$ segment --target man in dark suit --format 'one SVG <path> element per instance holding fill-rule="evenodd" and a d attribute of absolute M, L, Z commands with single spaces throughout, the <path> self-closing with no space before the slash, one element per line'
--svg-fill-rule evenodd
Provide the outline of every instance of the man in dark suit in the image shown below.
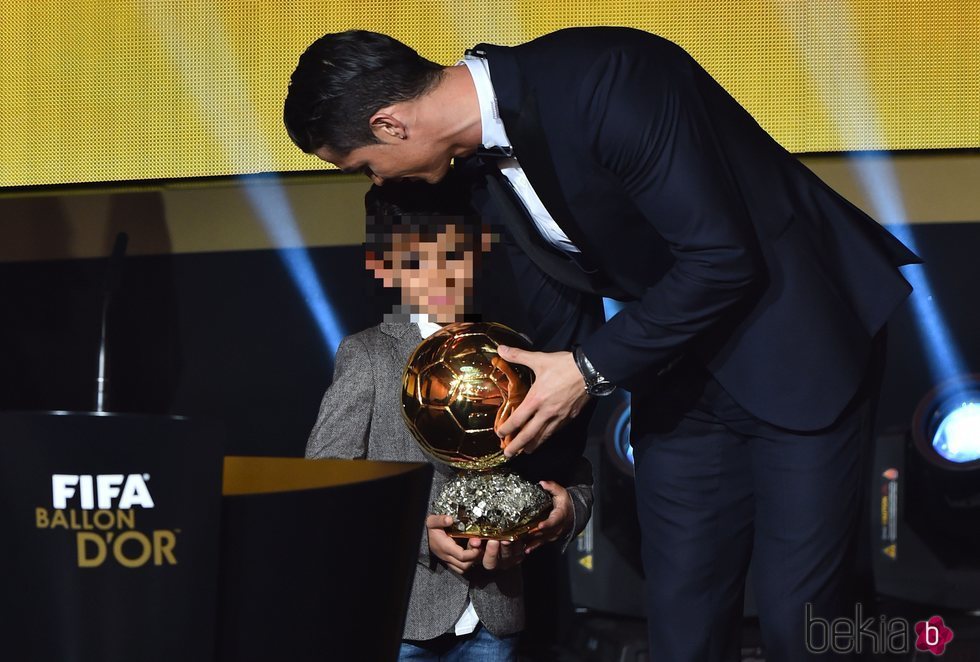
<path fill-rule="evenodd" d="M 479 44 L 459 66 L 442 68 L 382 34 L 351 32 L 321 37 L 300 59 L 285 103 L 285 123 L 298 147 L 348 171 L 362 171 L 380 185 L 387 179 L 441 180 L 454 157 L 471 182 L 480 212 L 505 224 L 518 245 L 513 258 L 528 306 L 546 317 L 549 303 L 538 292 L 541 271 L 574 289 L 623 300 L 625 308 L 571 352 L 500 352 L 504 358 L 531 366 L 537 377 L 526 401 L 497 432 L 511 438 L 507 454 L 533 450 L 594 397 L 623 385 L 633 393 L 632 430 L 652 654 L 669 661 L 738 659 L 738 635 L 745 571 L 751 554 L 758 568 L 755 589 L 765 643 L 773 660 L 807 659 L 804 610 L 827 619 L 847 612 L 865 492 L 862 486 L 882 363 L 885 321 L 911 290 L 896 268 L 918 259 L 872 220 L 834 192 L 778 145 L 682 48 L 655 36 L 623 27 L 562 30 L 513 48 Z"/>

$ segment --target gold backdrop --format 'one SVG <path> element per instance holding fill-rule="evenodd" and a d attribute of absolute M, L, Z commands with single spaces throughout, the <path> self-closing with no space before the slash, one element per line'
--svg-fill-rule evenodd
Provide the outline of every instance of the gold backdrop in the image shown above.
<path fill-rule="evenodd" d="M 390 33 L 439 63 L 452 64 L 465 48 L 479 42 L 515 44 L 561 27 L 577 25 L 630 25 L 660 34 L 684 46 L 787 148 L 796 152 L 927 149 L 980 147 L 980 3 L 976 0 L 617 0 L 518 1 L 510 0 L 455 0 L 356 2 L 352 0 L 171 0 L 4 0 L 0 25 L 0 186 L 177 178 L 324 168 L 289 144 L 281 125 L 281 105 L 289 75 L 303 47 L 321 34 L 356 27 Z"/>

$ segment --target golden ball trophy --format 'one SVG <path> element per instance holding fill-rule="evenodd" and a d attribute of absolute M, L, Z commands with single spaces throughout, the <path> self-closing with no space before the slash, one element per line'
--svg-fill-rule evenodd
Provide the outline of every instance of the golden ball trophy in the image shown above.
<path fill-rule="evenodd" d="M 446 531 L 456 538 L 479 538 L 514 541 L 546 518 L 552 507 L 551 495 L 542 488 L 501 467 L 507 460 L 502 450 L 503 446 L 495 431 L 521 403 L 533 380 L 533 372 L 524 366 L 507 363 L 497 353 L 498 344 L 530 350 L 530 343 L 521 335 L 501 323 L 461 322 L 445 326 L 425 339 L 412 354 L 403 373 L 402 412 L 410 430 L 427 455 L 461 471 L 445 487 L 432 504 L 432 513 L 452 516 L 455 524 Z"/>

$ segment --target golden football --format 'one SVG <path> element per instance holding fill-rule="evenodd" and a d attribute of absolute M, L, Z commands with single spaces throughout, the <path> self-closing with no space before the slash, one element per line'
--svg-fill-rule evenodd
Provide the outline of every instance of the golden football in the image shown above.
<path fill-rule="evenodd" d="M 523 336 L 502 324 L 461 322 L 445 326 L 424 340 L 411 355 L 403 374 L 402 411 L 409 428 L 425 452 L 437 460 L 461 469 L 484 470 L 507 462 L 494 428 L 503 423 L 522 401 L 533 380 L 533 372 L 524 366 L 508 363 L 497 355 L 498 344 L 530 350 L 530 344 Z"/>

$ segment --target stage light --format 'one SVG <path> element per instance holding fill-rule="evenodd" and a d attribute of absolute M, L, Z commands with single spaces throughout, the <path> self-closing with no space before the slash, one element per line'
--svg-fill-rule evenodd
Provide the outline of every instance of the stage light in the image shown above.
<path fill-rule="evenodd" d="M 961 376 L 945 382 L 926 395 L 918 406 L 913 419 L 913 439 L 916 447 L 923 456 L 932 463 L 945 468 L 956 469 L 972 469 L 980 467 L 980 378 L 973 376 Z"/>
<path fill-rule="evenodd" d="M 628 398 L 623 407 L 617 411 L 613 424 L 613 432 L 607 439 L 607 448 L 615 464 L 620 470 L 632 475 L 634 471 L 634 462 L 633 451 L 630 441 L 631 419 L 631 408 Z"/>
<path fill-rule="evenodd" d="M 334 355 L 345 334 L 337 314 L 330 303 L 325 286 L 318 277 L 309 251 L 304 245 L 295 215 L 286 196 L 284 188 L 275 175 L 266 175 L 259 177 L 239 177 L 246 195 L 276 249 L 281 260 L 299 290 L 330 352 Z"/>
<path fill-rule="evenodd" d="M 606 320 L 610 319 L 620 312 L 624 308 L 624 303 L 614 299 L 608 298 L 603 298 L 604 315 Z"/>
<path fill-rule="evenodd" d="M 951 379 L 941 382 L 921 399 L 913 415 L 911 429 L 896 429 L 882 436 L 876 444 L 874 473 L 876 484 L 872 534 L 882 553 L 875 555 L 875 578 L 878 592 L 900 599 L 957 609 L 975 610 L 980 604 L 980 483 L 977 472 L 980 468 L 980 375 L 961 373 Z"/>
<path fill-rule="evenodd" d="M 186 95 L 197 102 L 202 121 L 212 129 L 214 142 L 221 147 L 231 171 L 243 173 L 252 170 L 252 175 L 238 177 L 245 195 L 305 302 L 330 353 L 335 354 L 345 332 L 331 304 L 324 284 L 320 281 L 285 189 L 276 174 L 272 148 L 260 138 L 263 134 L 256 103 L 247 94 L 247 86 L 229 37 L 218 23 L 212 22 L 212 29 L 205 32 L 187 30 L 174 23 L 171 9 L 145 2 L 141 9 L 148 24 L 157 34 L 186 86 Z M 212 86 L 215 75 L 224 81 L 233 81 L 238 94 L 231 96 L 216 95 Z M 206 3 L 196 10 L 198 15 L 183 18 L 190 22 L 210 19 Z M 198 75 L 199 71 L 214 72 L 213 76 L 205 77 Z"/>
<path fill-rule="evenodd" d="M 949 461 L 957 463 L 966 463 L 980 459 L 980 405 L 976 402 L 967 402 L 960 405 L 944 418 L 937 431 L 932 443 L 937 452 Z"/>

